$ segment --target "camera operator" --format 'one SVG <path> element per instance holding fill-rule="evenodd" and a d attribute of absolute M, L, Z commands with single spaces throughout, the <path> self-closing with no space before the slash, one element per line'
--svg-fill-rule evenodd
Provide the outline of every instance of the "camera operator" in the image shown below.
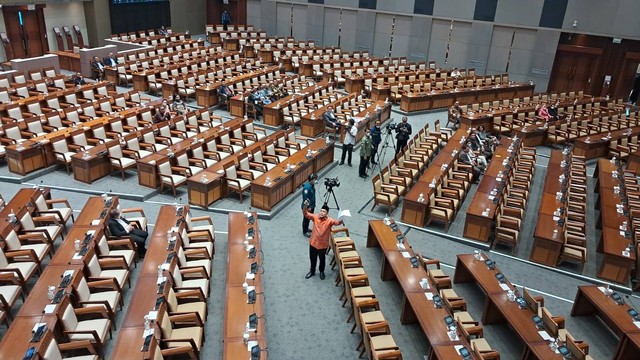
<path fill-rule="evenodd" d="M 317 175 L 313 173 L 308 176 L 308 181 L 303 184 L 303 201 L 302 208 L 305 209 L 305 202 L 309 213 L 313 213 L 315 210 L 316 195 L 315 190 L 315 184 L 317 184 Z M 309 228 L 310 219 L 303 217 L 302 227 L 304 236 L 309 237 L 311 236 L 311 232 Z"/>
<path fill-rule="evenodd" d="M 372 140 L 372 151 L 370 160 L 370 164 L 377 165 L 377 162 L 375 161 L 375 157 L 378 150 L 378 147 L 382 140 L 381 137 L 381 121 L 377 119 L 374 126 L 372 127 L 370 131 Z"/>
<path fill-rule="evenodd" d="M 400 153 L 407 143 L 412 132 L 411 126 L 408 122 L 408 117 L 404 116 L 401 123 L 397 125 L 395 130 L 396 132 L 396 137 L 397 141 L 396 148 L 396 154 Z"/>
<path fill-rule="evenodd" d="M 348 122 L 345 128 L 345 137 L 343 143 L 340 165 L 344 165 L 345 157 L 348 153 L 348 166 L 352 167 L 352 153 L 355 142 L 358 129 L 355 125 L 355 121 L 353 118 L 349 118 Z"/>

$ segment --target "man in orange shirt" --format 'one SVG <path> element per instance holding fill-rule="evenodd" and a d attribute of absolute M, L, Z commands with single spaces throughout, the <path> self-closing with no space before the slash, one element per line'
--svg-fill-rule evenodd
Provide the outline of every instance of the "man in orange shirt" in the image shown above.
<path fill-rule="evenodd" d="M 305 276 L 305 280 L 315 275 L 316 262 L 319 256 L 320 261 L 319 266 L 320 279 L 324 281 L 325 277 L 324 271 L 325 265 L 325 256 L 329 247 L 329 242 L 331 234 L 331 227 L 337 225 L 342 225 L 343 221 L 330 218 L 328 215 L 329 208 L 325 203 L 322 207 L 318 215 L 308 212 L 307 207 L 310 205 L 307 199 L 302 210 L 304 217 L 312 221 L 313 223 L 313 228 L 309 243 L 310 270 Z"/>

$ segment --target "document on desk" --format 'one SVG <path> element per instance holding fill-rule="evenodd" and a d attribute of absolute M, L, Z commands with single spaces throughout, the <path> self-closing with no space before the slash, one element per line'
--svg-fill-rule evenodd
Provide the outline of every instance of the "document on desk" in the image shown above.
<path fill-rule="evenodd" d="M 433 293 L 429 292 L 425 292 L 425 295 L 427 299 L 431 301 L 432 299 L 433 301 Z"/>
<path fill-rule="evenodd" d="M 538 331 L 538 332 L 543 339 L 543 340 L 547 341 L 553 338 L 544 330 L 540 330 L 542 331 Z"/>
<path fill-rule="evenodd" d="M 411 254 L 409 252 L 405 251 L 401 251 L 402 256 L 405 258 L 411 258 Z"/>
<path fill-rule="evenodd" d="M 46 305 L 43 312 L 46 314 L 50 314 L 54 312 L 56 307 L 56 304 L 50 304 Z"/>
<path fill-rule="evenodd" d="M 636 325 L 639 329 L 640 327 L 640 321 L 635 321 L 633 322 L 635 326 Z"/>
<path fill-rule="evenodd" d="M 501 283 L 500 286 L 504 291 L 508 291 L 511 290 L 509 286 L 507 284 Z"/>

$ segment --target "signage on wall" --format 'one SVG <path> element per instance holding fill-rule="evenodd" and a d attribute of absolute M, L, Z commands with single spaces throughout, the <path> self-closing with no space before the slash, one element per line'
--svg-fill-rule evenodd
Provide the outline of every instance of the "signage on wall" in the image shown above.
<path fill-rule="evenodd" d="M 34 4 L 27 4 L 27 10 L 31 10 L 31 11 L 36 9 L 36 5 Z"/>
<path fill-rule="evenodd" d="M 622 39 L 620 38 L 613 38 L 613 43 L 618 44 L 620 44 L 622 41 Z"/>

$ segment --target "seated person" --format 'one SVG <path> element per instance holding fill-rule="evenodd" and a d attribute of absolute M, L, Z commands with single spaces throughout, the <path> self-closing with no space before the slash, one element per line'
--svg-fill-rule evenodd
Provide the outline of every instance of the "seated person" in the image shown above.
<path fill-rule="evenodd" d="M 93 60 L 91 62 L 91 67 L 93 74 L 94 81 L 95 80 L 100 81 L 104 79 L 105 73 L 105 65 L 101 62 L 97 56 L 94 56 Z"/>
<path fill-rule="evenodd" d="M 108 227 L 112 236 L 121 237 L 128 236 L 136 243 L 138 256 L 140 258 L 144 258 L 146 251 L 146 245 L 145 245 L 148 234 L 145 230 L 140 229 L 123 217 L 121 213 L 117 208 L 110 209 L 110 217 L 108 221 Z"/>
<path fill-rule="evenodd" d="M 496 147 L 499 142 L 498 138 L 485 131 L 484 125 L 479 125 L 476 129 L 475 134 L 480 143 L 484 145 L 485 149 L 493 153 Z"/>
<path fill-rule="evenodd" d="M 559 102 L 557 102 L 553 104 L 552 103 L 548 110 L 549 118 L 549 120 L 557 120 L 558 116 L 558 108 Z"/>
<path fill-rule="evenodd" d="M 326 125 L 334 128 L 339 130 L 341 126 L 340 122 L 335 115 L 333 111 L 333 107 L 329 106 L 327 110 L 323 115 L 323 121 L 324 119 Z"/>
<path fill-rule="evenodd" d="M 77 86 L 85 85 L 86 83 L 85 79 L 84 78 L 81 73 L 77 72 L 79 73 L 74 74 L 73 77 L 73 83 Z"/>
<path fill-rule="evenodd" d="M 492 156 L 492 151 L 485 147 L 485 143 L 478 138 L 476 130 L 472 129 L 467 142 L 473 151 L 480 157 L 485 157 L 485 164 L 486 160 L 490 160 Z"/>
<path fill-rule="evenodd" d="M 178 115 L 183 115 L 186 111 L 187 109 L 186 104 L 178 94 L 176 94 L 173 102 L 171 106 L 171 110 Z"/>
<path fill-rule="evenodd" d="M 219 100 L 221 103 L 221 105 L 226 105 L 224 104 L 228 103 L 229 98 L 233 97 L 234 95 L 233 91 L 225 84 L 227 83 L 223 81 L 219 88 L 218 89 L 218 94 Z"/>
<path fill-rule="evenodd" d="M 455 66 L 451 72 L 451 76 L 455 78 L 459 78 L 461 75 L 461 74 L 458 68 L 456 67 Z"/>
<path fill-rule="evenodd" d="M 541 107 L 538 110 L 538 116 L 546 121 L 549 121 L 550 117 L 549 111 L 546 105 L 546 103 L 543 103 Z"/>
<path fill-rule="evenodd" d="M 118 63 L 118 62 L 117 58 L 112 54 L 114 53 L 109 53 L 108 56 L 103 59 L 103 63 L 107 66 L 115 67 Z"/>
<path fill-rule="evenodd" d="M 163 105 L 161 105 L 159 109 L 155 114 L 153 118 L 153 123 L 159 123 L 161 122 L 170 120 L 171 118 L 170 112 L 167 110 L 167 106 Z"/>
<path fill-rule="evenodd" d="M 462 114 L 462 109 L 459 105 L 459 104 L 458 100 L 449 108 L 448 112 L 449 116 L 448 124 L 449 122 L 453 123 L 453 128 L 455 129 L 459 128 L 460 124 L 460 118 Z"/>
<path fill-rule="evenodd" d="M 473 177 L 473 181 L 476 182 L 479 178 L 486 168 L 481 166 L 477 159 L 475 155 L 471 150 L 471 148 L 467 145 L 463 145 L 459 157 L 459 161 L 464 164 L 472 166 Z"/>

